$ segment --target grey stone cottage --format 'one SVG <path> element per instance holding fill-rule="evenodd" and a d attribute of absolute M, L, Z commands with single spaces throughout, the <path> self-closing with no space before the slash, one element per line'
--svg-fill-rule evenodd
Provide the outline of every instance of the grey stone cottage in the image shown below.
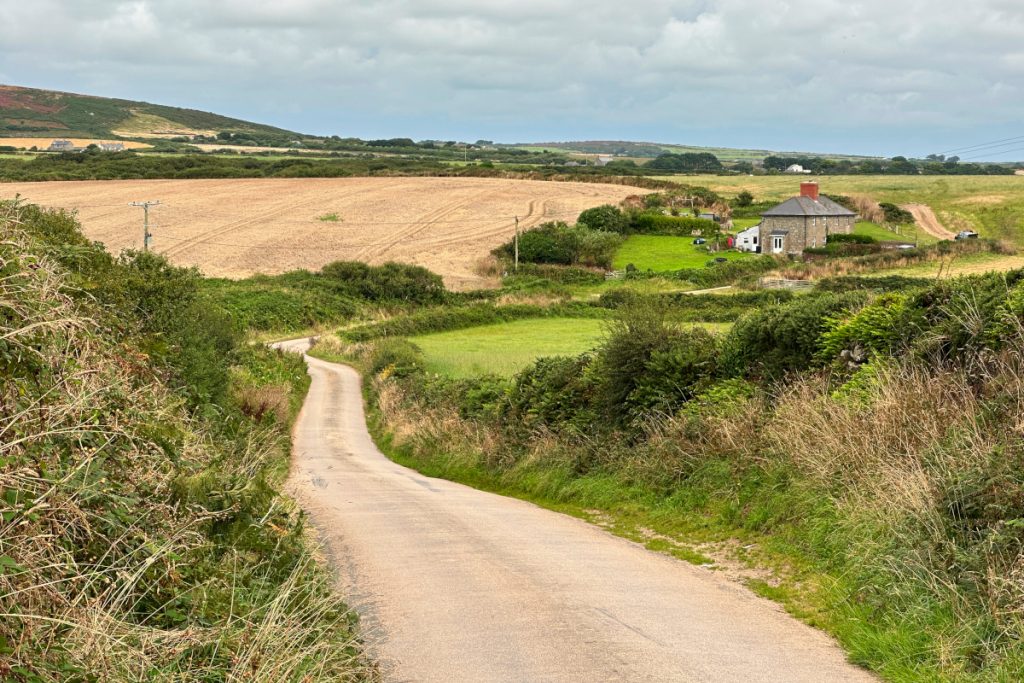
<path fill-rule="evenodd" d="M 763 213 L 755 242 L 762 253 L 794 255 L 800 255 L 805 248 L 825 246 L 829 234 L 851 234 L 856 221 L 856 213 L 820 194 L 817 182 L 803 182 L 800 186 L 800 194 Z"/>

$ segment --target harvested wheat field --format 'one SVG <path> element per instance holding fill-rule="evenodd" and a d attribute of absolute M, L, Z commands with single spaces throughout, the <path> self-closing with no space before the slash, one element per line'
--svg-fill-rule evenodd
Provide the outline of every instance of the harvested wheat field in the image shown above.
<path fill-rule="evenodd" d="M 259 273 L 274 274 L 296 269 L 316 269 L 334 260 L 359 260 L 374 264 L 393 261 L 422 265 L 442 275 L 450 287 L 462 289 L 487 284 L 474 270 L 479 260 L 514 234 L 514 216 L 519 215 L 521 229 L 551 220 L 573 221 L 583 209 L 607 203 L 617 203 L 628 195 L 642 193 L 638 188 L 606 184 L 465 178 L 400 177 L 388 178 L 172 180 L 91 181 L 0 184 L 0 198 L 11 198 L 19 194 L 31 203 L 77 210 L 87 236 L 104 243 L 112 252 L 142 246 L 142 209 L 127 206 L 131 201 L 161 201 L 151 211 L 152 248 L 179 265 L 198 265 L 206 275 L 237 278 Z"/>
<path fill-rule="evenodd" d="M 103 142 L 119 142 L 124 145 L 125 149 L 149 149 L 152 145 L 132 141 L 92 138 L 65 138 L 57 136 L 49 137 L 27 137 L 23 138 L 7 137 L 0 138 L 0 146 L 9 146 L 21 149 L 29 149 L 33 146 L 45 151 L 54 140 L 68 140 L 77 147 L 84 148 L 91 144 L 99 144 Z"/>

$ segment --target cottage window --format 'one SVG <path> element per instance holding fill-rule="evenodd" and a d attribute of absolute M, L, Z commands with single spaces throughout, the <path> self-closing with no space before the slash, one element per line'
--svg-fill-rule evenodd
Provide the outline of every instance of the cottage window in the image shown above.
<path fill-rule="evenodd" d="M 776 236 L 773 236 L 773 253 L 781 253 L 783 250 L 784 237 L 780 235 Z"/>

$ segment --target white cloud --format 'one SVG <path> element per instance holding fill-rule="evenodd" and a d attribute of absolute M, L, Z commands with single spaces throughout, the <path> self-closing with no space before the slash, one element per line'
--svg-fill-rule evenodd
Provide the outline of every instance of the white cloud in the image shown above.
<path fill-rule="evenodd" d="M 875 130 L 876 139 L 904 140 L 901 131 L 930 125 L 937 143 L 951 132 L 1019 124 L 1023 103 L 1018 85 L 1024 66 L 1019 40 L 1024 33 L 1024 7 L 1016 0 L 660 0 L 624 3 L 619 0 L 288 0 L 32 0 L 0 0 L 0 72 L 20 83 L 219 109 L 231 114 L 270 117 L 283 126 L 299 111 L 303 123 L 324 132 L 361 133 L 332 128 L 341 124 L 375 132 L 385 120 L 412 130 L 390 130 L 395 135 L 444 136 L 460 130 L 505 134 L 561 132 L 568 137 L 588 137 L 619 130 L 618 138 L 653 134 L 680 141 L 695 130 L 735 137 L 744 129 L 792 139 L 803 129 L 849 137 Z"/>

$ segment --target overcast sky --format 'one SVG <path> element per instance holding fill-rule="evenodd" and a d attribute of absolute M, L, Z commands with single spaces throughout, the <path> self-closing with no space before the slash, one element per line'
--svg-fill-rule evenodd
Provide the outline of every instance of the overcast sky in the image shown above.
<path fill-rule="evenodd" d="M 193 107 L 309 133 L 349 136 L 514 141 L 626 139 L 718 146 L 918 156 L 1020 135 L 1021 139 L 983 155 L 993 159 L 1024 159 L 1024 0 L 423 0 L 0 0 L 0 82 Z"/>

